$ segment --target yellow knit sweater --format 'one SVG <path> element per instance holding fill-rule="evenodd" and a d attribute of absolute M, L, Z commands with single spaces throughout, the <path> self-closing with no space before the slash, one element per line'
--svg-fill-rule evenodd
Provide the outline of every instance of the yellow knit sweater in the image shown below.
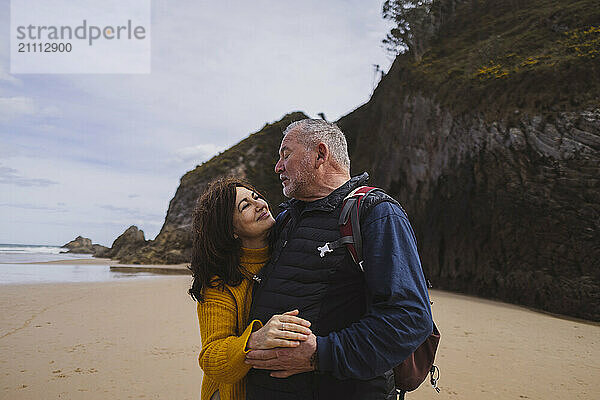
<path fill-rule="evenodd" d="M 206 288 L 203 293 L 204 300 L 196 305 L 200 329 L 202 348 L 199 357 L 199 363 L 204 372 L 201 390 L 201 400 L 209 400 L 213 393 L 218 389 L 221 400 L 244 400 L 246 383 L 245 376 L 251 367 L 245 363 L 246 345 L 251 333 L 262 327 L 261 321 L 256 320 L 249 324 L 248 320 L 252 298 L 252 279 L 244 278 L 240 285 L 233 287 L 226 285 L 224 290 L 217 288 Z M 268 247 L 260 249 L 242 249 L 240 264 L 251 276 L 259 271 L 264 265 L 268 258 Z"/>

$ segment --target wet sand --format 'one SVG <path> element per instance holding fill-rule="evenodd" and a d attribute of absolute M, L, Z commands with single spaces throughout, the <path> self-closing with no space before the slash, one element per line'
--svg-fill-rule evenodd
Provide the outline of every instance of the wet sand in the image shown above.
<path fill-rule="evenodd" d="M 108 258 L 83 258 L 81 259 L 70 259 L 50 261 L 40 262 L 36 262 L 22 263 L 25 264 L 51 264 L 72 265 L 106 265 L 115 264 L 119 262 Z"/>
<path fill-rule="evenodd" d="M 89 259 L 73 259 L 50 261 L 43 262 L 23 263 L 24 264 L 58 265 L 105 265 L 109 266 L 111 271 L 129 273 L 146 272 L 155 274 L 180 275 L 190 275 L 189 264 L 174 264 L 170 265 L 150 264 L 122 264 L 115 260 L 107 258 L 93 258 Z"/>
<path fill-rule="evenodd" d="M 187 267 L 189 263 L 167 265 L 157 264 L 121 264 L 118 260 L 114 260 L 107 258 L 87 258 L 83 259 L 71 259 L 51 261 L 42 262 L 22 263 L 25 264 L 43 264 L 78 265 L 107 265 L 122 268 L 134 268 L 176 269 L 181 269 L 188 270 Z"/>
<path fill-rule="evenodd" d="M 200 342 L 194 304 L 186 293 L 191 277 L 179 276 L 115 282 L 24 285 L 0 285 L 0 398 L 5 399 L 171 399 L 197 399 L 202 375 L 197 363 Z M 596 399 L 595 378 L 600 376 L 600 325 L 564 319 L 514 306 L 432 290 L 434 317 L 443 335 L 437 362 L 441 370 L 440 395 L 425 384 L 406 398 L 413 399 Z"/>

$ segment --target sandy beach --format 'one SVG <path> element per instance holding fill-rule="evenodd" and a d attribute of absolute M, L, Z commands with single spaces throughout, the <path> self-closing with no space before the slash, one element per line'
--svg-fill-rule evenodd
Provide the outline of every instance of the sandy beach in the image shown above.
<path fill-rule="evenodd" d="M 112 282 L 22 285 L 0 285 L 0 399 L 197 399 L 202 375 L 197 363 L 200 342 L 194 304 L 186 293 L 190 277 L 169 276 L 153 279 Z M 441 370 L 440 395 L 425 384 L 406 399 L 597 399 L 595 378 L 600 376 L 600 326 L 556 317 L 505 304 L 432 290 L 434 316 L 443 336 L 437 360 Z"/>

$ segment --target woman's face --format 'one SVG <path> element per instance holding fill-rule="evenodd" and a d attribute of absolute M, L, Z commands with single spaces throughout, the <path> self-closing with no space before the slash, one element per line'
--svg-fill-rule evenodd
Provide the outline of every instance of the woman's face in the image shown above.
<path fill-rule="evenodd" d="M 265 200 L 259 197 L 257 193 L 245 187 L 236 187 L 236 199 L 233 212 L 233 223 L 234 233 L 240 238 L 243 247 L 250 248 L 261 248 L 267 245 L 268 232 L 273 226 L 275 222 L 271 213 Z"/>

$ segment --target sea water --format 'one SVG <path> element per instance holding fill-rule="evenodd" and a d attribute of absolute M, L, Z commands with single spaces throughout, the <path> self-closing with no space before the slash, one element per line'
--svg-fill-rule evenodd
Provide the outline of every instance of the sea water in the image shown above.
<path fill-rule="evenodd" d="M 79 264 L 70 262 L 61 265 L 60 261 L 69 260 L 93 259 L 91 255 L 66 253 L 66 249 L 58 246 L 10 244 L 0 244 L 0 284 L 56 283 L 61 282 L 89 282 L 108 281 L 126 278 L 147 278 L 156 276 L 148 273 L 127 273 L 110 271 L 110 265 Z M 49 260 L 57 263 L 48 264 Z"/>

